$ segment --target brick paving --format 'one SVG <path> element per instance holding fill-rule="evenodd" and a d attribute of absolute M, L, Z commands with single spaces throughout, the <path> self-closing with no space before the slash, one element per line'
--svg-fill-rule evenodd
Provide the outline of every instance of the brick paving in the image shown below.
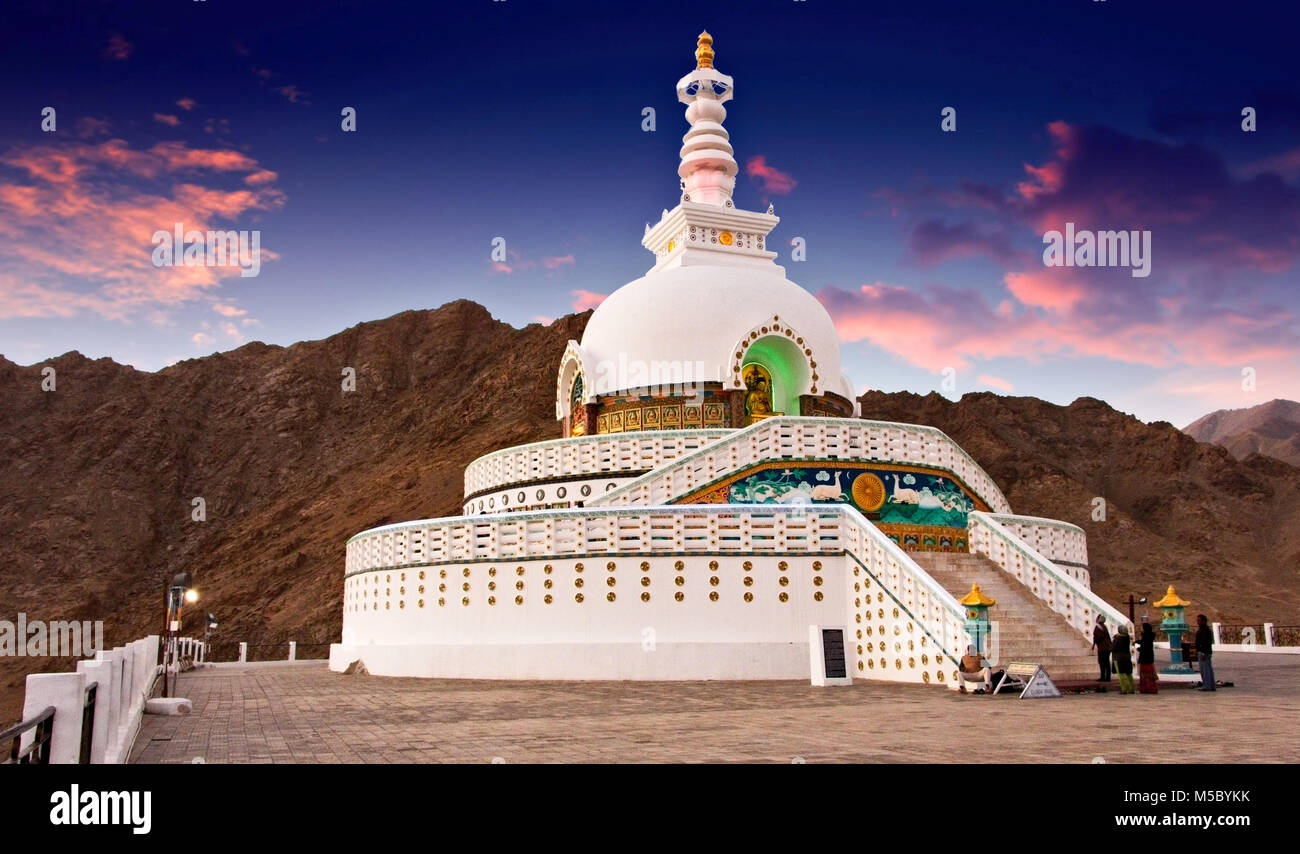
<path fill-rule="evenodd" d="M 1216 676 L 1236 684 L 1213 694 L 1168 687 L 1156 696 L 1089 693 L 1044 701 L 957 694 L 930 688 L 862 682 L 851 687 L 817 689 L 802 683 L 730 682 L 639 683 L 436 680 L 343 675 L 329 672 L 324 663 L 219 667 L 181 675 L 179 694 L 194 701 L 194 714 L 181 717 L 146 716 L 131 758 L 136 763 L 266 763 L 619 762 L 948 762 L 959 761 L 1088 763 L 1101 756 L 1106 762 L 1300 762 L 1300 656 L 1220 652 L 1216 657 Z"/>

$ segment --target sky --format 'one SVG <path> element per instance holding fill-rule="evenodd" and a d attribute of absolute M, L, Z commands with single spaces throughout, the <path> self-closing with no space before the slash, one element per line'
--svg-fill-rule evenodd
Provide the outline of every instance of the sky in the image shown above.
<path fill-rule="evenodd" d="M 1143 419 L 1184 425 L 1210 411 L 1300 396 L 1300 68 L 1293 42 L 1300 14 L 1286 5 L 1059 0 L 1049 3 L 716 2 L 703 5 L 467 0 L 453 4 L 361 2 L 17 2 L 11 2 L 0 40 L 0 354 L 26 366 L 72 350 L 150 370 L 258 340 L 281 345 L 328 336 L 357 323 L 469 297 L 518 328 L 589 307 L 653 266 L 640 241 L 646 223 L 677 203 L 679 146 L 687 126 L 673 85 L 693 67 L 697 33 L 712 33 L 718 69 L 736 79 L 726 123 L 740 165 L 735 202 L 782 217 L 769 242 L 789 276 L 828 307 L 842 341 L 844 367 L 859 390 L 1031 395 L 1062 404 L 1090 395 Z M 236 266 L 155 266 L 153 235 L 180 222 L 187 229 L 257 232 L 262 263 L 255 277 Z M 1134 276 L 1132 266 L 1046 266 L 1044 234 L 1073 229 L 1149 233 L 1149 276 Z M 506 261 L 492 260 L 494 238 L 505 239 Z M 355 109 L 355 132 L 342 129 L 344 108 Z M 942 129 L 944 108 L 955 109 L 955 131 Z M 792 259 L 792 239 L 802 237 L 807 257 Z M 655 129 L 642 129 L 646 106 L 655 110 Z"/>

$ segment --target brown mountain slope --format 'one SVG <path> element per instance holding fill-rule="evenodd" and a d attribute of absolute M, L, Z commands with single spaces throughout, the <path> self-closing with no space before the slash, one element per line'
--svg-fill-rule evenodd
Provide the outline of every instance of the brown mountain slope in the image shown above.
<path fill-rule="evenodd" d="M 212 610 L 220 620 L 219 636 L 233 640 L 337 641 L 340 628 L 344 541 L 362 529 L 389 522 L 459 513 L 463 468 L 472 458 L 501 446 L 554 437 L 554 370 L 568 338 L 580 336 L 586 314 L 515 331 L 472 302 L 460 301 L 434 311 L 414 311 L 352 328 L 325 340 L 278 348 L 254 343 L 232 352 L 184 362 L 154 374 L 71 353 L 37 366 L 19 367 L 0 358 L 0 442 L 0 619 L 104 619 L 106 640 L 111 645 L 160 629 L 164 583 L 175 571 L 190 569 L 204 598 L 194 611 Z M 17 714 L 23 673 L 30 669 L 68 669 L 68 659 L 0 659 L 0 722 Z M 40 369 L 46 364 L 56 367 L 57 391 L 42 393 Z M 207 522 L 191 522 L 191 499 L 205 498 Z M 341 391 L 342 369 L 356 369 L 356 392 Z M 197 616 L 185 628 L 200 633 L 202 616 Z"/>
<path fill-rule="evenodd" d="M 1184 428 L 1183 432 L 1202 442 L 1209 442 L 1223 446 L 1238 459 L 1245 459 L 1254 454 L 1264 454 L 1300 467 L 1300 402 L 1276 399 L 1267 403 L 1248 408 L 1233 410 L 1219 410 L 1203 417 Z"/>
<path fill-rule="evenodd" d="M 160 629 L 164 580 L 185 568 L 204 595 L 186 629 L 201 632 L 196 613 L 213 610 L 221 620 L 218 639 L 321 642 L 339 638 L 345 540 L 362 529 L 389 522 L 458 513 L 465 463 L 495 448 L 558 436 L 553 414 L 554 372 L 567 340 L 581 336 L 588 314 L 516 330 L 462 300 L 433 311 L 411 311 L 287 348 L 254 344 L 150 374 L 72 353 L 28 368 L 0 360 L 0 619 L 103 619 L 110 645 Z M 1032 399 L 969 395 L 957 404 L 932 396 L 872 394 L 863 398 L 867 416 L 936 424 L 959 440 L 1002 486 L 1018 512 L 1053 516 L 1080 523 L 1088 530 L 1097 586 L 1116 602 L 1121 591 L 1153 592 L 1171 580 L 1209 613 L 1296 624 L 1300 474 L 1271 462 L 1236 462 L 1222 449 L 1197 443 L 1167 425 L 1145 425 L 1091 400 L 1060 408 Z M 0 659 L 0 721 L 17 716 L 23 674 L 32 668 L 69 669 L 68 659 Z M 1112 501 L 1108 523 L 1090 522 L 1091 497 L 1100 493 Z M 57 392 L 41 392 L 41 367 L 57 368 Z M 341 371 L 356 368 L 357 391 L 340 390 Z M 207 521 L 191 522 L 191 499 L 206 501 Z"/>
<path fill-rule="evenodd" d="M 1170 583 L 1200 611 L 1229 622 L 1272 620 L 1280 624 L 1300 623 L 1300 470 L 1263 456 L 1237 462 L 1225 449 L 1197 442 L 1164 422 L 1146 424 L 1095 399 L 1081 398 L 1065 408 L 1033 398 L 1004 397 L 988 393 L 967 394 L 957 403 L 933 393 L 925 396 L 871 392 L 861 397 L 863 417 L 936 425 L 960 443 L 996 480 L 1017 513 L 1050 517 L 1078 524 L 1086 530 L 1094 588 L 1116 606 L 1131 593 L 1158 597 Z M 1106 498 L 1106 521 L 1092 520 L 1095 497 Z"/>

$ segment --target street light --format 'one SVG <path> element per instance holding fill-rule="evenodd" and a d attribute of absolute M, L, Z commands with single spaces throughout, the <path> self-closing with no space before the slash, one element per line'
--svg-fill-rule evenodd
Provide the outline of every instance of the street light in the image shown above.
<path fill-rule="evenodd" d="M 206 615 L 206 625 L 204 639 L 204 662 L 208 661 L 209 649 L 210 651 L 209 640 L 210 632 L 218 627 L 218 621 L 216 616 L 209 611 Z"/>
<path fill-rule="evenodd" d="M 1147 604 L 1148 600 L 1146 596 L 1144 596 L 1135 600 L 1133 594 L 1129 594 L 1128 600 L 1129 612 L 1129 619 L 1130 623 L 1133 623 L 1135 618 L 1135 604 Z"/>
<path fill-rule="evenodd" d="M 176 643 L 181 627 L 183 603 L 187 601 L 191 603 L 198 601 L 198 592 L 192 588 L 192 575 L 187 571 L 175 573 L 167 590 L 166 599 L 166 640 L 164 658 L 164 680 L 163 697 L 171 697 L 170 669 L 176 661 Z"/>

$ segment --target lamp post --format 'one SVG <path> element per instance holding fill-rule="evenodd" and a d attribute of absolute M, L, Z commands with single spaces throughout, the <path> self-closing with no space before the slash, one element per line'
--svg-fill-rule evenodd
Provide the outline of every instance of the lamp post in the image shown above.
<path fill-rule="evenodd" d="M 209 652 L 209 642 L 210 632 L 218 627 L 218 622 L 216 616 L 209 611 L 206 615 L 206 625 L 204 639 L 204 659 L 206 663 Z"/>
<path fill-rule="evenodd" d="M 1149 601 L 1145 595 L 1135 600 L 1134 596 L 1130 593 L 1128 597 L 1129 617 L 1129 623 L 1135 623 L 1135 604 L 1145 604 Z"/>
<path fill-rule="evenodd" d="M 1185 608 L 1192 603 L 1183 599 L 1176 594 L 1174 587 L 1170 585 L 1165 596 L 1154 603 L 1155 607 L 1162 609 L 1162 619 L 1161 628 L 1169 638 L 1171 658 L 1171 664 L 1161 672 L 1168 674 L 1190 674 L 1192 669 L 1190 664 L 1183 659 L 1182 636 L 1190 628 L 1184 620 Z"/>
<path fill-rule="evenodd" d="M 183 604 L 196 602 L 199 594 L 192 587 L 192 575 L 186 570 L 174 575 L 168 587 L 166 595 L 166 640 L 164 648 L 164 680 L 163 697 L 171 697 L 173 684 L 170 675 L 171 667 L 177 662 L 176 645 L 181 627 Z"/>
<path fill-rule="evenodd" d="M 982 656 L 988 656 L 990 651 L 986 638 L 990 635 L 991 625 L 988 614 L 989 608 L 997 602 L 984 595 L 978 584 L 973 584 L 970 593 L 957 602 L 965 608 L 965 627 L 969 635 L 975 642 L 976 652 Z"/>

